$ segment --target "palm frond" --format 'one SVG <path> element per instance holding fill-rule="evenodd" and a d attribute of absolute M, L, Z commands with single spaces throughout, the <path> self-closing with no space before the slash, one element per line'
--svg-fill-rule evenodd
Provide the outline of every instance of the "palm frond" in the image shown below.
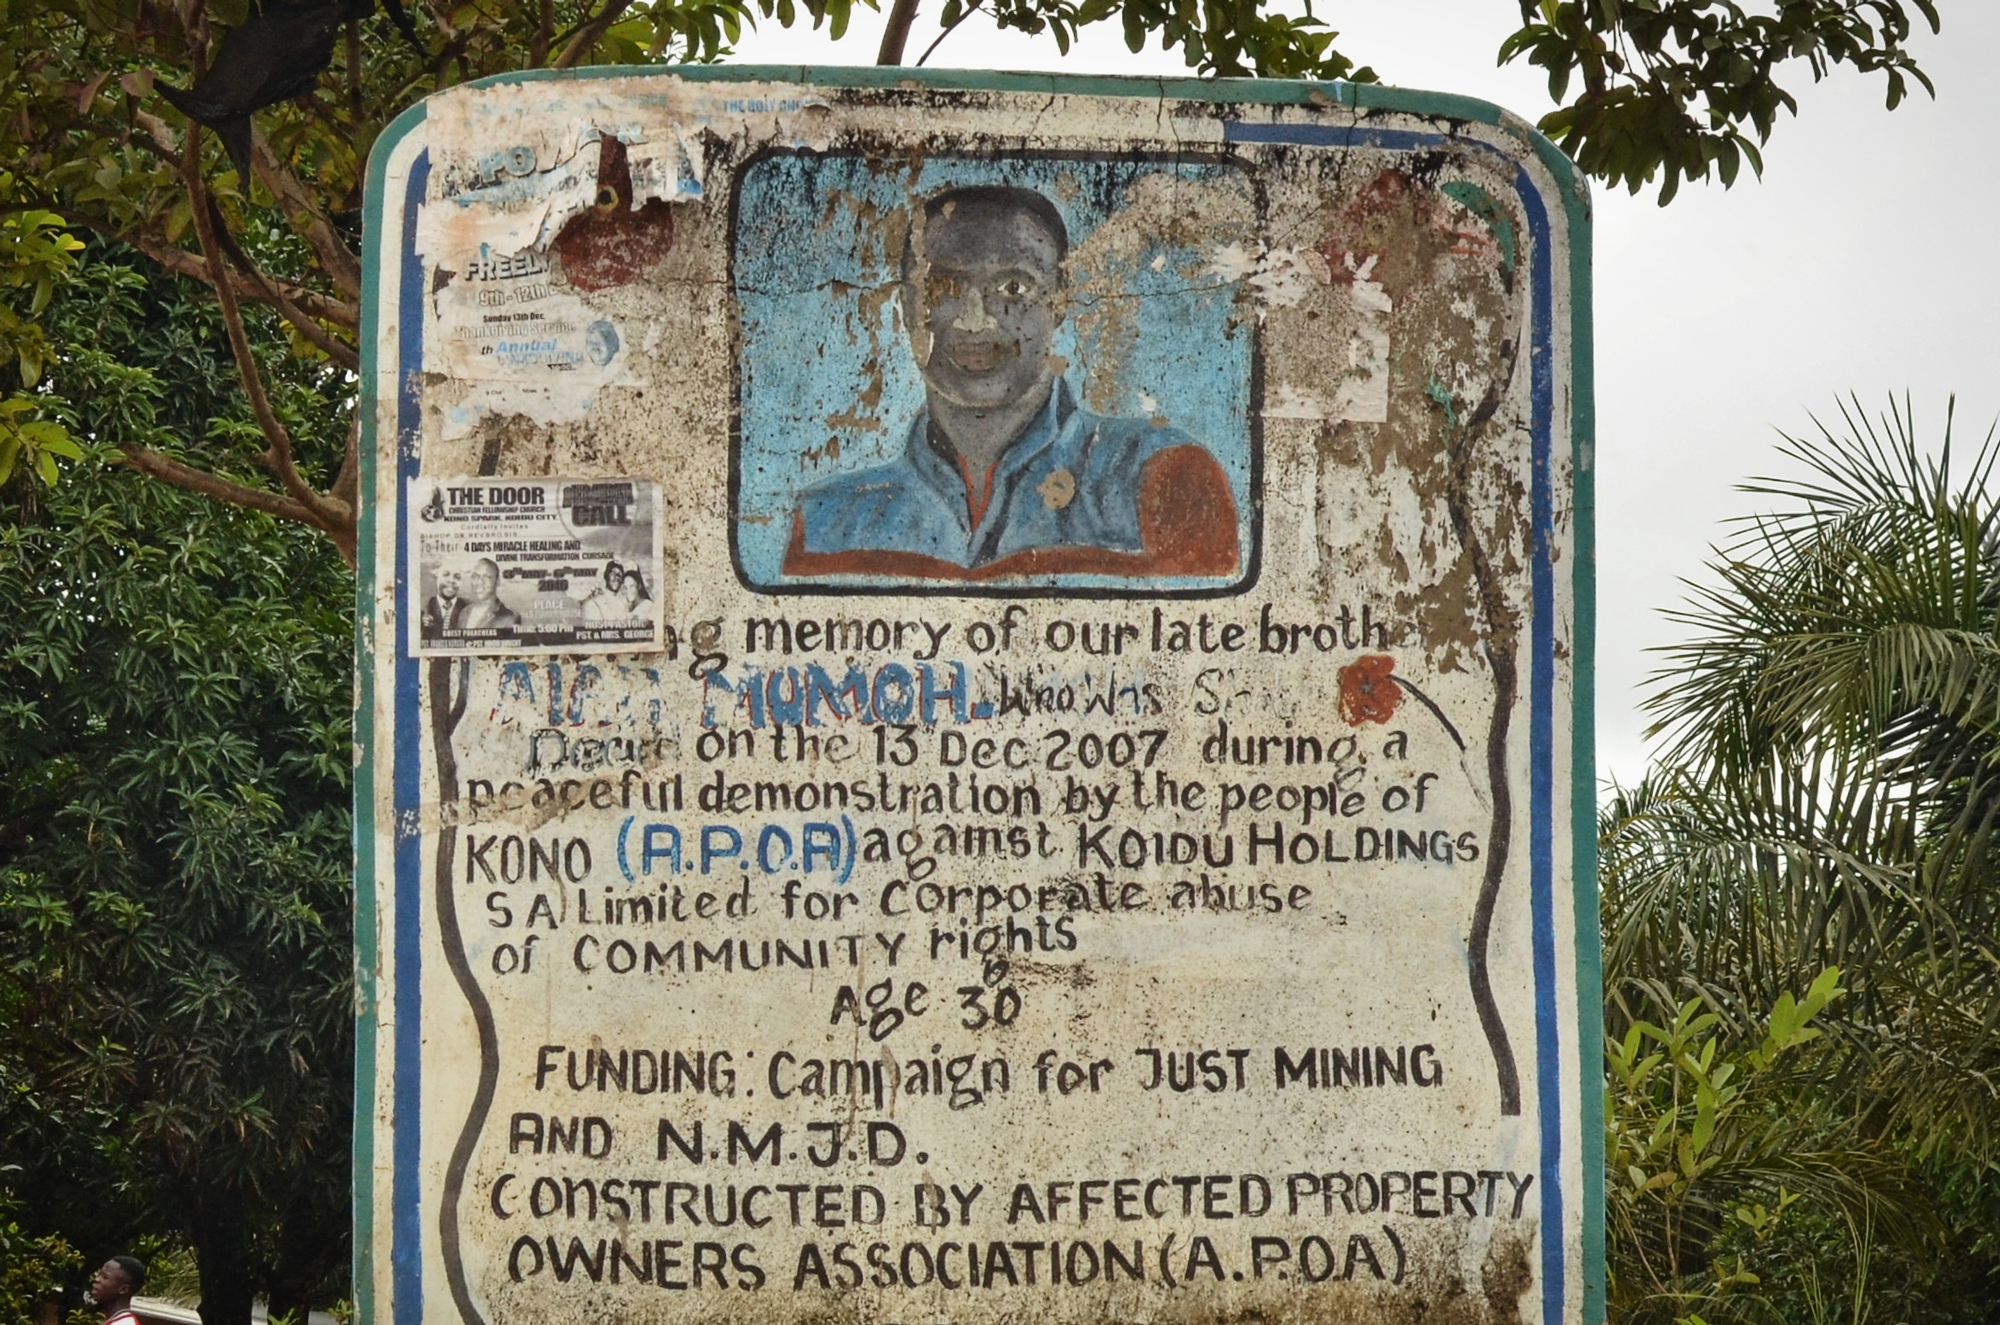
<path fill-rule="evenodd" d="M 1641 786 L 1614 791 L 1600 818 L 1607 991 L 1614 1024 L 1654 997 L 1696 997 L 1738 1023 L 1824 966 L 1840 965 L 1854 988 L 1845 1015 L 1828 1028 L 1846 1047 L 1834 1086 L 1919 1143 L 1989 1154 L 2000 1138 L 2000 890 L 1994 840 L 2000 820 L 2000 507 L 1989 494 L 2000 442 L 1991 429 L 1970 457 L 1954 456 L 1949 410 L 1941 444 L 1924 447 L 1907 401 L 1872 420 L 1855 400 L 1840 404 L 1840 427 L 1785 441 L 1799 476 L 1755 480 L 1744 490 L 1779 500 L 1778 510 L 1743 520 L 1675 619 L 1689 637 L 1668 649 L 1649 704 L 1666 754 Z"/>

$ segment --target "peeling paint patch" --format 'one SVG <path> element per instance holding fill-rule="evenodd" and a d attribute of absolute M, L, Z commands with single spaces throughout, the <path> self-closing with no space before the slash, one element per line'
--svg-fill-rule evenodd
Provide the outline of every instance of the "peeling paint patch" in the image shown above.
<path fill-rule="evenodd" d="M 1223 280 L 1244 283 L 1259 303 L 1266 308 L 1289 308 L 1297 305 L 1314 289 L 1328 283 L 1331 278 L 1325 257 L 1311 249 L 1283 248 L 1252 252 L 1240 243 L 1230 243 L 1210 252 L 1206 272 Z"/>
<path fill-rule="evenodd" d="M 629 160 L 628 150 L 617 138 L 601 137 L 593 206 L 566 221 L 552 244 L 567 281 L 581 291 L 595 292 L 630 283 L 652 268 L 672 247 L 674 231 L 673 212 L 665 197 L 679 196 L 678 191 L 661 196 L 656 178 L 644 193 L 635 184 L 648 178 L 649 172 Z"/>

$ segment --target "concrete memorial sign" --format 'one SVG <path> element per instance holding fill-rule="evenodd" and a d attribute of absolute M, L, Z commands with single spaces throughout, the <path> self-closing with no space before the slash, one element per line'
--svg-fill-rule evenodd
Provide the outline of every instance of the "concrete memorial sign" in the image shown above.
<path fill-rule="evenodd" d="M 356 1291 L 368 1323 L 1487 1321 L 1577 1325 L 1602 1318 L 1599 1053 L 1592 831 L 1587 204 L 1580 179 L 1527 126 L 1479 102 L 1353 86 L 716 68 L 511 79 L 433 97 L 384 135 L 370 170 L 359 815 L 361 1014 Z"/>

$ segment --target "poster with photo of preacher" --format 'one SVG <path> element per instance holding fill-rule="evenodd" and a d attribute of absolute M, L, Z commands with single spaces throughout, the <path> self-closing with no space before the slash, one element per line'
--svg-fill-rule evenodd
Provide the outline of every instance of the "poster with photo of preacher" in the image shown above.
<path fill-rule="evenodd" d="M 540 479 L 447 478 L 423 482 L 410 524 L 410 563 L 419 578 L 419 609 L 411 621 L 410 651 L 418 655 L 644 651 L 658 648 L 662 638 L 658 483 L 633 479 Z"/>

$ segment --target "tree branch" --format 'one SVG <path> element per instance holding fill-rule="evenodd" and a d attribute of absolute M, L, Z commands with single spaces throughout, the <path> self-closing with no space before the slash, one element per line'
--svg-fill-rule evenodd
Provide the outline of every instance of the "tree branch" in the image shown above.
<path fill-rule="evenodd" d="M 208 497 L 311 527 L 329 535 L 351 567 L 355 564 L 356 536 L 355 504 L 321 497 L 306 484 L 292 463 L 290 436 L 271 408 L 242 323 L 238 294 L 272 303 L 304 334 L 326 336 L 275 283 L 264 277 L 230 237 L 228 248 L 253 279 L 251 290 L 224 266 L 220 235 L 228 233 L 200 174 L 199 130 L 192 125 L 179 143 L 163 120 L 142 111 L 137 121 L 168 160 L 178 159 L 201 249 L 199 257 L 173 243 L 149 242 L 143 236 L 122 234 L 103 223 L 77 218 L 89 228 L 143 251 L 171 271 L 205 281 L 215 290 L 235 361 L 253 412 L 269 445 L 262 458 L 290 495 L 282 495 L 243 485 L 141 446 L 120 446 L 126 465 L 150 477 Z M 188 37 L 197 81 L 206 69 L 209 32 L 202 0 L 178 0 L 174 8 Z M 351 328 L 358 328 L 358 308 L 299 289 L 299 301 Z M 351 431 L 340 480 L 351 494 L 357 486 L 357 433 Z M 266 184 L 285 206 L 284 184 L 298 185 L 272 160 Z M 342 283 L 341 266 L 322 262 L 338 287 Z M 351 298 L 359 297 L 358 267 L 351 288 L 342 287 Z M 306 204 L 305 212 L 314 222 L 319 219 Z"/>
<path fill-rule="evenodd" d="M 232 504 L 256 510 L 322 530 L 324 526 L 307 508 L 290 498 L 261 489 L 252 488 L 184 464 L 159 452 L 136 446 L 121 446 L 120 450 L 128 467 L 175 486 Z"/>
<path fill-rule="evenodd" d="M 553 0 L 540 0 L 540 13 L 536 32 L 529 45 L 529 67 L 540 68 L 546 62 L 554 37 L 554 13 Z"/>
<path fill-rule="evenodd" d="M 380 99 L 383 105 L 402 106 L 417 87 L 435 82 L 441 70 L 454 59 L 459 58 L 471 44 L 473 32 L 457 34 L 444 19 L 439 18 L 439 26 L 447 40 L 417 74 L 396 87 L 390 95 Z"/>
<path fill-rule="evenodd" d="M 229 231 L 219 209 L 210 196 L 207 201 L 213 229 L 232 263 L 262 289 L 268 300 L 299 333 L 329 356 L 331 360 L 350 371 L 360 372 L 360 360 L 355 350 L 335 339 L 282 294 L 259 269 Z"/>
<path fill-rule="evenodd" d="M 365 112 L 360 73 L 362 46 L 359 21 L 351 18 L 345 26 L 345 80 L 351 133 L 361 125 Z"/>
<path fill-rule="evenodd" d="M 918 10 L 919 0 L 894 0 L 878 52 L 876 65 L 894 66 L 903 64 L 905 49 Z"/>
<path fill-rule="evenodd" d="M 345 502 L 351 509 L 358 509 L 360 416 L 358 412 L 351 422 L 341 467 L 330 490 L 332 498 Z"/>
<path fill-rule="evenodd" d="M 359 485 L 359 452 L 361 421 L 358 411 L 351 422 L 341 466 L 329 491 L 330 498 L 344 504 L 348 510 L 358 513 L 360 508 Z M 358 519 L 339 529 L 327 530 L 328 535 L 350 567 L 356 566 L 358 558 Z"/>
<path fill-rule="evenodd" d="M 182 150 L 169 125 L 160 117 L 144 110 L 135 110 L 133 121 L 146 131 L 156 149 L 169 160 L 177 160 Z"/>
<path fill-rule="evenodd" d="M 176 245 L 153 239 L 141 233 L 121 231 L 89 217 L 65 212 L 66 220 L 136 249 L 174 273 L 213 285 L 212 274 L 202 258 Z M 330 322 L 351 331 L 359 331 L 359 313 L 355 306 L 290 283 L 266 277 L 272 289 L 281 292 L 308 316 Z M 239 300 L 265 304 L 272 302 L 261 288 L 241 276 L 228 274 L 232 290 Z"/>
<path fill-rule="evenodd" d="M 949 36 L 964 21 L 982 8 L 984 0 L 972 0 L 961 11 L 957 18 L 943 28 L 939 34 L 920 56 L 916 63 L 919 67 L 923 66 L 945 38 Z"/>
<path fill-rule="evenodd" d="M 252 169 L 314 251 L 322 268 L 339 291 L 348 298 L 358 300 L 361 292 L 361 271 L 359 262 L 324 217 L 320 215 L 296 179 L 271 150 L 266 137 L 253 123 Z"/>
<path fill-rule="evenodd" d="M 552 67 L 556 69 L 573 68 L 583 57 L 591 52 L 604 33 L 629 6 L 633 0 L 607 0 L 604 8 L 580 28 L 565 46 Z"/>
<path fill-rule="evenodd" d="M 306 483 L 294 465 L 290 435 L 272 409 L 244 327 L 232 283 L 227 278 L 210 210 L 212 205 L 200 174 L 198 139 L 190 133 L 183 156 L 182 173 L 189 192 L 194 222 L 218 297 L 227 334 L 252 411 L 269 445 L 262 459 L 292 498 L 312 516 L 310 523 L 329 532 L 354 526 L 353 508 L 319 495 Z"/>

